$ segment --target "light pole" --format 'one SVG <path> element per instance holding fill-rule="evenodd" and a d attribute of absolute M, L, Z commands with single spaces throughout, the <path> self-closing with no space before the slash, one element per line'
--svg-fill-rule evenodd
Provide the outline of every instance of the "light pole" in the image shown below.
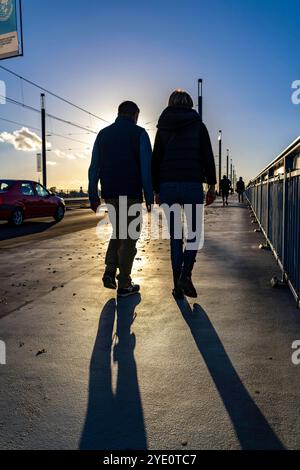
<path fill-rule="evenodd" d="M 227 153 L 226 166 L 226 173 L 228 180 L 229 178 L 229 149 L 227 149 Z"/>
<path fill-rule="evenodd" d="M 219 144 L 219 194 L 221 194 L 221 188 L 222 170 L 222 130 L 219 130 L 219 134 L 218 138 Z"/>
<path fill-rule="evenodd" d="M 230 179 L 233 185 L 233 161 L 231 157 L 230 170 Z"/>
<path fill-rule="evenodd" d="M 47 187 L 47 167 L 46 146 L 46 120 L 45 99 L 45 95 L 43 92 L 41 95 L 41 119 L 42 139 L 42 165 L 43 179 L 43 183 L 44 187 Z"/>
<path fill-rule="evenodd" d="M 203 120 L 203 97 L 202 93 L 203 87 L 203 81 L 202 79 L 198 79 L 198 112 L 200 116 L 201 120 Z"/>

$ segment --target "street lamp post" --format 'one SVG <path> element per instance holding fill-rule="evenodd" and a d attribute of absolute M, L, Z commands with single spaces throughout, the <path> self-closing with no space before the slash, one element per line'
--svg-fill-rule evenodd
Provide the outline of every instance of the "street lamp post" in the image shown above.
<path fill-rule="evenodd" d="M 221 188 L 222 170 L 222 130 L 219 130 L 219 134 L 218 138 L 219 144 L 219 194 L 221 194 Z"/>
<path fill-rule="evenodd" d="M 198 79 L 198 112 L 201 118 L 202 121 L 203 117 L 203 97 L 202 93 L 203 87 L 203 81 L 202 79 Z"/>
<path fill-rule="evenodd" d="M 46 145 L 46 120 L 45 99 L 45 95 L 43 92 L 41 95 L 41 119 L 42 139 L 42 164 L 43 180 L 43 184 L 46 188 L 47 186 L 47 166 Z"/>
<path fill-rule="evenodd" d="M 228 179 L 229 177 L 229 149 L 227 149 L 227 153 L 226 168 L 226 173 Z"/>

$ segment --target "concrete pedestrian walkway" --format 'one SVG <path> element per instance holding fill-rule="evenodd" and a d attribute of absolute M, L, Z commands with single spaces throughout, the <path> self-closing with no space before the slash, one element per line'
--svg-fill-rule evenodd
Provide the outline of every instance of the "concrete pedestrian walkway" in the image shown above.
<path fill-rule="evenodd" d="M 22 301 L 0 304 L 3 316 L 0 320 L 0 339 L 7 343 L 7 366 L 0 366 L 0 449 L 63 449 L 295 449 L 300 447 L 300 368 L 291 364 L 292 342 L 300 338 L 300 315 L 287 288 L 272 289 L 269 280 L 279 271 L 270 252 L 258 250 L 263 237 L 254 231 L 247 208 L 232 198 L 228 208 L 222 208 L 219 202 L 206 210 L 206 242 L 195 266 L 194 279 L 199 295 L 196 302 L 175 302 L 171 295 L 171 274 L 167 241 L 141 240 L 134 270 L 134 279 L 141 283 L 141 295 L 116 302 L 112 292 L 101 287 L 102 266 L 106 245 L 96 238 L 93 228 L 26 246 L 1 251 L 1 264 L 6 270 L 1 275 L 1 296 L 21 293 Z"/>

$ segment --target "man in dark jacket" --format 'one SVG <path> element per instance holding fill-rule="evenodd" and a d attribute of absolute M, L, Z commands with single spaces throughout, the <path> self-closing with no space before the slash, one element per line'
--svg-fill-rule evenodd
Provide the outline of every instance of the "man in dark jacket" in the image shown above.
<path fill-rule="evenodd" d="M 225 174 L 223 177 L 223 178 L 220 183 L 221 194 L 223 202 L 223 207 L 228 206 L 228 199 L 231 188 L 232 185 L 230 180 L 229 179 Z"/>
<path fill-rule="evenodd" d="M 206 198 L 206 205 L 212 204 L 215 199 L 216 174 L 214 157 L 208 132 L 199 115 L 193 108 L 193 101 L 189 94 L 181 90 L 176 90 L 170 97 L 168 106 L 163 112 L 159 119 L 152 160 L 152 179 L 157 202 L 171 208 L 175 204 L 184 208 L 190 206 L 192 214 L 188 237 L 194 232 L 197 224 L 197 208 L 203 205 L 203 183 L 207 183 L 209 187 Z M 183 240 L 176 237 L 174 221 L 170 220 L 171 251 L 174 285 L 173 296 L 177 299 L 182 298 L 184 294 L 190 297 L 198 297 L 191 279 L 192 270 L 197 254 L 197 249 L 184 249 Z"/>
<path fill-rule="evenodd" d="M 101 202 L 99 197 L 98 188 L 99 179 L 101 184 L 101 195 L 107 205 L 110 218 L 113 225 L 113 234 L 109 244 L 105 261 L 106 269 L 103 279 L 104 287 L 112 289 L 117 289 L 116 279 L 117 269 L 119 269 L 118 282 L 118 296 L 124 297 L 139 292 L 139 286 L 132 283 L 131 272 L 135 256 L 137 252 L 136 245 L 142 226 L 139 226 L 138 236 L 133 238 L 128 232 L 131 222 L 137 218 L 127 214 L 132 206 L 140 205 L 139 212 L 141 216 L 141 204 L 143 200 L 143 191 L 149 212 L 154 202 L 151 175 L 151 166 L 152 150 L 149 136 L 145 130 L 137 125 L 139 110 L 136 104 L 130 101 L 126 101 L 119 106 L 119 113 L 115 123 L 100 131 L 95 142 L 89 173 L 89 196 L 92 209 L 96 212 Z M 120 225 L 125 218 L 126 222 L 126 236 L 124 237 L 124 227 Z M 126 200 L 124 207 L 124 196 Z"/>
<path fill-rule="evenodd" d="M 239 202 L 239 203 L 244 202 L 244 198 L 245 184 L 242 177 L 240 177 L 238 183 L 237 181 L 236 190 L 238 194 Z"/>

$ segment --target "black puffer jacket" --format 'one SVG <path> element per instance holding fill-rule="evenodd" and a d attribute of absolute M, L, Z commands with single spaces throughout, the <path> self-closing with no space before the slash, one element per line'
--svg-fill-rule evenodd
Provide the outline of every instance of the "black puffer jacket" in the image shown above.
<path fill-rule="evenodd" d="M 205 182 L 211 185 L 216 184 L 216 173 L 214 157 L 209 135 L 206 126 L 203 124 L 199 115 L 194 109 L 169 107 L 164 110 L 158 122 L 158 129 L 153 152 L 152 167 L 153 186 L 156 193 L 159 193 L 159 187 L 161 182 Z"/>

